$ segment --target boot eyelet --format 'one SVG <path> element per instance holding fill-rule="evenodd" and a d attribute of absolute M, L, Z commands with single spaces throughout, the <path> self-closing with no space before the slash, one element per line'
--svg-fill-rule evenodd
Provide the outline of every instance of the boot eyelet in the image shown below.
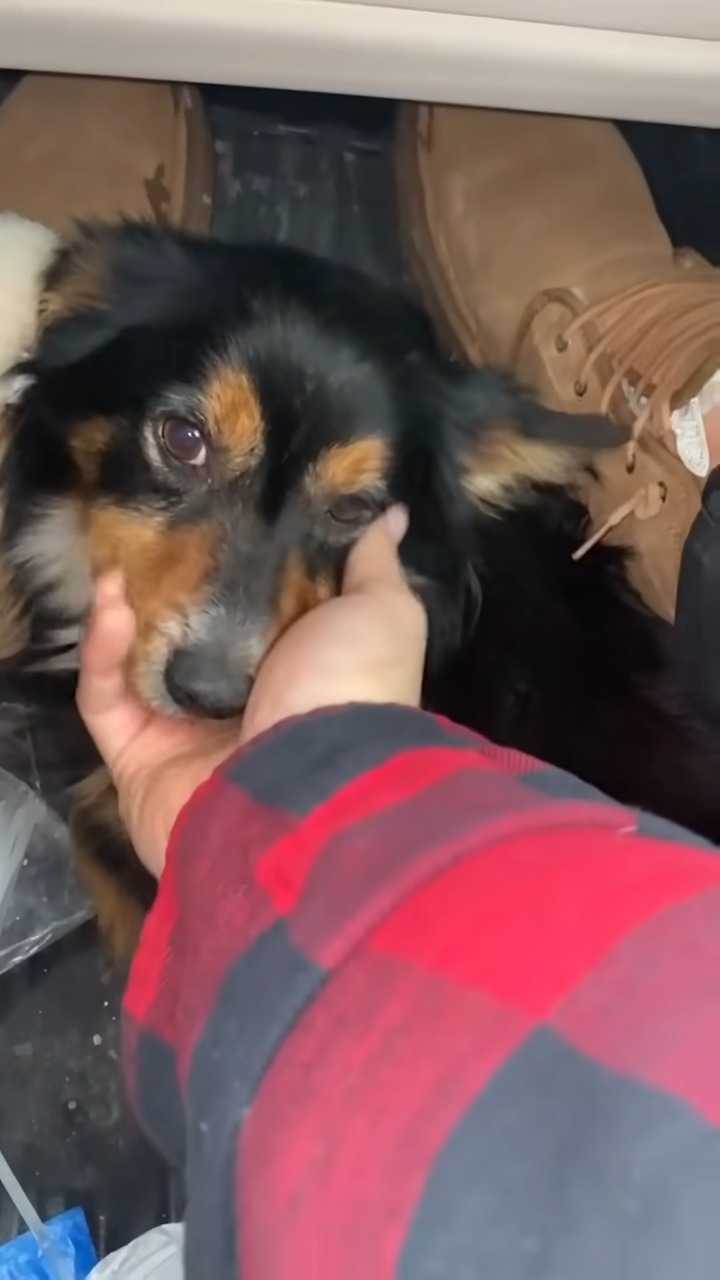
<path fill-rule="evenodd" d="M 556 337 L 555 344 L 555 348 L 558 353 L 563 353 L 567 351 L 570 345 L 567 339 L 561 334 Z"/>
<path fill-rule="evenodd" d="M 581 398 L 585 396 L 588 389 L 587 384 L 578 380 L 574 385 L 574 392 L 577 398 Z"/>

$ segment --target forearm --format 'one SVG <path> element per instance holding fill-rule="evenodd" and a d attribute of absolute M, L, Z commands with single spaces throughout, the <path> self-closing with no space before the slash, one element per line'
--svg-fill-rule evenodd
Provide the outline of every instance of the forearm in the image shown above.
<path fill-rule="evenodd" d="M 419 712 L 393 708 L 361 707 L 323 713 L 286 725 L 239 753 L 195 796 L 177 822 L 155 908 L 151 914 L 133 970 L 126 1003 L 126 1059 L 131 1091 L 144 1126 L 171 1163 L 186 1166 L 194 1212 L 208 1187 L 211 1200 L 218 1204 L 217 1172 L 210 1174 L 198 1149 L 197 1133 L 209 1133 L 209 1102 L 219 1099 L 224 1137 L 214 1132 L 210 1147 L 216 1155 L 235 1134 L 234 1118 L 245 1106 L 248 1098 L 229 1096 L 224 1084 L 213 1077 L 198 1094 L 193 1086 L 216 1060 L 215 1021 L 238 1042 L 221 1046 L 222 1061 L 244 1060 L 249 1043 L 257 1050 L 257 1061 L 243 1064 L 251 1091 L 273 1050 L 305 1002 L 312 1001 L 337 948 L 352 947 L 355 882 L 366 868 L 365 859 L 336 885 L 325 853 L 341 850 L 354 861 L 358 827 L 370 825 L 379 910 L 391 883 L 387 844 L 398 805 L 408 837 L 417 824 L 405 809 L 433 810 L 432 792 L 475 755 L 477 741 Z M 323 875 L 322 902 L 329 955 L 322 955 L 324 938 L 303 936 L 316 924 L 294 908 L 320 869 Z M 430 826 L 423 823 L 432 866 L 441 810 Z M 472 839 L 478 816 L 467 811 L 464 826 Z M 256 1023 L 260 1016 L 274 1042 L 266 1046 Z M 406 891 L 403 856 L 396 893 Z M 360 937 L 370 918 L 359 916 L 355 930 Z M 226 994 L 232 986 L 233 1009 L 228 1011 Z M 409 842 L 420 849 L 419 829 Z M 347 890 L 333 902 L 333 889 Z"/>
<path fill-rule="evenodd" d="M 648 985 L 643 941 L 675 919 L 682 937 L 684 911 L 720 879 L 714 856 L 637 834 L 635 816 L 552 770 L 493 748 L 422 714 L 391 708 L 350 708 L 286 725 L 233 760 L 187 809 L 176 831 L 160 896 L 136 963 L 127 1004 L 129 1066 L 140 1115 L 159 1147 L 186 1171 L 189 1194 L 187 1279 L 306 1280 L 447 1276 L 492 1272 L 525 1235 L 585 1255 L 596 1231 L 618 1235 L 607 1186 L 575 1216 L 562 1209 L 574 1186 L 595 1177 L 596 1148 L 610 1144 L 614 1181 L 626 1160 L 646 1162 L 667 1121 L 662 1108 L 637 1132 L 610 1086 L 616 1072 L 630 1076 L 641 1107 L 649 1080 L 673 1109 L 672 1092 L 683 1094 L 702 1115 L 720 1101 L 718 1086 L 706 1081 L 702 1098 L 685 1068 L 678 1075 L 656 1038 L 679 1017 L 695 1031 L 705 1003 L 687 975 L 681 1007 Z M 684 1185 L 697 1190 L 705 1174 L 697 1151 L 676 1154 Z M 614 1243 L 649 1258 L 641 1220 Z M 677 1226 L 670 1217 L 656 1243 L 661 1255 Z M 547 1202 L 546 1220 L 536 1222 L 523 1208 Z M 709 927 L 699 905 L 698 932 Z"/>

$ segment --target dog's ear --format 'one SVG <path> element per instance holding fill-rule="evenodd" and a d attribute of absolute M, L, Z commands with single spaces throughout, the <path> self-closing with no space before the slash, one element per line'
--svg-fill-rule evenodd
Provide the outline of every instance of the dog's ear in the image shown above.
<path fill-rule="evenodd" d="M 116 225 L 79 225 L 76 236 L 61 249 L 48 271 L 40 302 L 40 336 L 32 364 L 39 373 L 65 369 L 89 359 L 131 329 L 147 328 L 168 321 L 181 322 L 184 316 L 197 311 L 198 301 L 212 291 L 204 287 L 198 256 L 203 249 L 190 238 L 143 223 L 126 222 Z"/>
<path fill-rule="evenodd" d="M 463 489 L 474 501 L 495 511 L 513 505 L 532 484 L 567 484 L 577 480 L 590 464 L 597 452 L 621 446 L 629 438 L 623 429 L 602 416 L 565 413 L 544 407 L 509 379 L 487 370 L 452 369 L 446 374 L 443 415 L 448 426 L 455 467 L 459 467 Z"/>

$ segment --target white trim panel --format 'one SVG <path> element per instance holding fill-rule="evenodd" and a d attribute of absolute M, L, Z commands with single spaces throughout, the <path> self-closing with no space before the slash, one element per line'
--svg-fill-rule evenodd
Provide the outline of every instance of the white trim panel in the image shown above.
<path fill-rule="evenodd" d="M 573 27 L 327 0 L 0 0 L 0 64 L 9 68 L 186 80 L 417 99 L 511 108 L 720 126 L 720 42 Z"/>

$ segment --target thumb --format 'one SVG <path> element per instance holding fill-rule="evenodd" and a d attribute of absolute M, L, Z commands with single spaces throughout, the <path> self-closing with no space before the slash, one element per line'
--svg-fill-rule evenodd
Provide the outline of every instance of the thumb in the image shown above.
<path fill-rule="evenodd" d="M 396 506 L 391 508 L 372 524 L 353 548 L 348 558 L 343 581 L 343 594 L 371 591 L 378 586 L 409 591 L 400 562 L 397 550 L 405 535 L 408 525 L 408 513 L 404 507 Z"/>

